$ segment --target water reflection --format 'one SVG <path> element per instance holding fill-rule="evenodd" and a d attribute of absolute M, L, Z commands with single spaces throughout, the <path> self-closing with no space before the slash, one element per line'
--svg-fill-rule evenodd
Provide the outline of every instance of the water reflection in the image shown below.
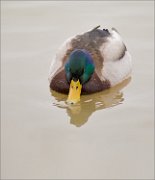
<path fill-rule="evenodd" d="M 100 110 L 118 105 L 122 103 L 124 99 L 123 97 L 123 93 L 120 91 L 130 82 L 131 78 L 129 78 L 127 79 L 118 85 L 105 91 L 89 95 L 85 95 L 81 96 L 81 101 L 78 103 L 74 105 L 69 105 L 66 103 L 67 95 L 61 94 L 54 91 L 51 91 L 52 96 L 56 99 L 55 100 L 52 104 L 60 108 L 66 109 L 66 111 L 68 115 L 70 118 L 70 123 L 75 125 L 75 126 L 79 127 L 83 125 L 87 122 L 89 118 L 95 111 Z"/>

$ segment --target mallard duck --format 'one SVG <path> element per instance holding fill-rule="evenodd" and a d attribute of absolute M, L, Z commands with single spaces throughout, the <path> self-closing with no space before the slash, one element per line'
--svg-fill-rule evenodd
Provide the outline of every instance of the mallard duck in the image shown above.
<path fill-rule="evenodd" d="M 89 31 L 82 34 L 77 35 L 66 40 L 60 48 L 57 53 L 52 62 L 49 75 L 50 89 L 54 90 L 58 92 L 68 94 L 68 102 L 74 103 L 80 101 L 80 94 L 89 94 L 101 91 L 107 89 L 116 85 L 120 83 L 124 80 L 129 77 L 131 72 L 132 66 L 131 61 L 131 57 L 120 35 L 116 29 L 112 28 L 110 32 L 108 29 L 100 29 L 98 25 L 97 27 Z"/>

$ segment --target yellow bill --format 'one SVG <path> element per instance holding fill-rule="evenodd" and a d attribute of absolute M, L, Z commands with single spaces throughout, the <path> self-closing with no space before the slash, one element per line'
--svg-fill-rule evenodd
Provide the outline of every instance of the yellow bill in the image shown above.
<path fill-rule="evenodd" d="M 79 80 L 77 81 L 71 80 L 70 86 L 69 93 L 68 97 L 67 102 L 72 103 L 78 103 L 76 102 L 80 101 L 80 97 L 81 93 L 82 85 L 81 85 Z"/>

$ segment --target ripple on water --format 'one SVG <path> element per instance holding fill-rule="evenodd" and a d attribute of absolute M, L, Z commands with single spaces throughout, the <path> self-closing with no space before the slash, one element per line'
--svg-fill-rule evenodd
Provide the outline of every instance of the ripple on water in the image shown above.
<path fill-rule="evenodd" d="M 107 108 L 108 108 L 122 104 L 124 100 L 123 94 L 124 93 L 120 91 L 126 86 L 127 86 L 131 79 L 132 78 L 128 78 L 121 83 L 114 87 L 104 91 L 97 93 L 89 95 L 82 95 L 81 98 L 80 102 L 77 103 L 72 105 L 73 104 L 68 104 L 66 103 L 67 97 L 67 95 L 55 92 L 56 91 L 51 91 L 51 95 L 55 98 L 52 101 L 53 106 L 57 106 L 56 107 L 65 109 L 67 114 L 70 118 L 70 123 L 75 125 L 75 126 L 79 127 L 83 125 L 87 122 L 89 118 L 95 111 L 100 110 Z"/>

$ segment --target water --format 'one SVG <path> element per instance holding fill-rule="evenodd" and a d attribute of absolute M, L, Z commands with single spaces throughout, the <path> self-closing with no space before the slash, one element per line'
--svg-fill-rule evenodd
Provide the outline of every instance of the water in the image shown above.
<path fill-rule="evenodd" d="M 1 26 L 2 35 L 1 40 L 1 133 L 1 143 L 2 147 L 1 152 L 1 170 L 3 179 L 65 179 L 72 179 L 76 178 L 87 179 L 149 179 L 153 178 L 154 162 L 154 127 L 153 115 L 154 65 L 154 46 L 153 1 L 129 2 L 115 1 L 91 2 L 92 1 L 78 2 L 26 1 L 22 2 L 18 1 L 2 1 Z M 133 68 L 132 77 L 114 88 L 98 93 L 92 95 L 82 96 L 81 101 L 77 104 L 73 106 L 69 106 L 64 102 L 68 96 L 54 92 L 50 92 L 48 85 L 48 73 L 52 57 L 56 52 L 58 48 L 65 39 L 75 34 L 89 30 L 99 24 L 104 28 L 116 27 L 121 34 L 133 59 Z"/>

